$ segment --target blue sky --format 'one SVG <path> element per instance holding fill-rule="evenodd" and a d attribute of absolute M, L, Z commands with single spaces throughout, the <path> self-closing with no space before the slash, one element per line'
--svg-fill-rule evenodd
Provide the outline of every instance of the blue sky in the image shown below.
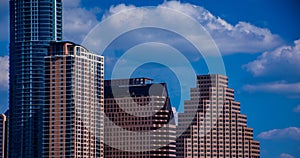
<path fill-rule="evenodd" d="M 145 6 L 164 6 L 180 11 L 192 17 L 206 29 L 215 41 L 222 55 L 229 81 L 229 86 L 235 89 L 236 100 L 240 101 L 242 112 L 248 116 L 248 125 L 254 129 L 255 136 L 261 143 L 261 155 L 265 158 L 295 158 L 300 157 L 300 59 L 300 13 L 300 3 L 295 0 L 276 1 L 272 0 L 230 0 L 187 0 L 179 2 L 158 0 L 147 0 L 139 1 L 129 0 L 125 1 L 117 0 L 64 0 L 64 40 L 70 40 L 80 44 L 89 31 L 104 19 L 124 9 L 135 8 Z M 112 68 L 108 66 L 115 63 L 122 54 L 126 50 L 132 45 L 150 41 L 163 42 L 172 45 L 182 52 L 190 60 L 197 73 L 207 73 L 208 71 L 204 61 L 190 44 L 183 39 L 167 31 L 152 29 L 143 29 L 124 34 L 114 41 L 104 53 L 107 57 L 105 74 L 108 79 L 111 75 Z M 0 112 L 4 112 L 8 103 L 7 81 L 8 31 L 8 0 L 0 0 L 0 74 Z M 176 87 L 179 82 L 173 72 L 163 65 L 152 63 L 148 63 L 138 68 L 132 75 L 152 77 L 157 81 L 166 81 L 172 96 L 172 104 L 178 108 L 179 104 L 178 93 L 180 87 Z M 167 14 L 162 13 L 162 15 L 154 18 L 158 21 Z"/>

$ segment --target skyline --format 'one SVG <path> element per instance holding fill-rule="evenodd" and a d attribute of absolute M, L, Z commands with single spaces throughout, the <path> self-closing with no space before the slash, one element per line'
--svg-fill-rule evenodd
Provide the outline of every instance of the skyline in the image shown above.
<path fill-rule="evenodd" d="M 287 30 L 280 29 L 281 23 L 273 24 L 276 18 L 272 19 L 268 19 L 266 14 L 262 14 L 264 18 L 266 18 L 265 22 L 260 22 L 261 18 L 254 16 L 262 13 L 262 9 L 258 7 L 258 11 L 251 16 L 247 13 L 243 14 L 244 9 L 240 11 L 240 17 L 219 6 L 214 9 L 214 5 L 207 2 L 203 2 L 203 7 L 198 7 L 194 8 L 189 4 L 200 5 L 200 3 L 192 1 L 185 1 L 189 3 L 163 2 L 140 2 L 128 1 L 136 6 L 151 5 L 159 5 L 172 7 L 180 10 L 193 17 L 204 15 L 207 19 L 197 21 L 206 27 L 214 38 L 221 51 L 228 75 L 230 79 L 230 87 L 236 89 L 237 100 L 241 102 L 242 112 L 248 115 L 249 125 L 254 128 L 255 135 L 262 143 L 262 149 L 266 149 L 266 151 L 261 151 L 263 157 L 276 157 L 292 155 L 295 157 L 300 154 L 300 145 L 297 141 L 299 137 L 299 94 L 299 89 L 300 85 L 299 80 L 300 75 L 297 60 L 299 60 L 299 49 L 300 42 L 296 40 L 300 37 L 296 29 L 299 24 L 297 21 L 287 23 L 294 24 L 293 26 L 289 25 Z M 80 1 L 65 1 L 64 16 L 64 40 L 71 40 L 80 43 L 83 38 L 100 20 L 103 13 L 107 16 L 117 12 L 122 9 L 131 8 L 135 6 L 121 5 L 116 2 L 114 7 L 109 8 L 112 2 L 92 2 L 88 0 L 77 4 L 75 4 Z M 145 75 L 144 69 L 149 68 L 166 72 L 161 65 L 150 64 L 143 67 L 136 71 L 134 75 Z M 167 78 L 156 73 L 147 71 L 147 77 L 155 78 L 155 81 L 164 81 L 173 83 Z M 1 86 L 1 102 L 7 102 L 7 93 L 5 87 Z M 158 38 L 163 37 L 161 41 L 169 39 L 178 39 L 178 37 L 171 36 L 166 33 Z M 124 42 L 128 38 L 124 37 L 117 40 L 116 45 Z M 2 46 L 5 42 L 1 41 L 1 54 L 5 56 L 4 50 L 6 46 Z M 203 67 L 203 62 L 200 58 L 197 62 L 196 66 Z M 4 65 L 7 59 L 3 56 L 0 63 Z M 121 45 L 117 53 L 117 56 L 125 47 Z M 282 143 L 286 143 L 286 147 L 274 146 Z M 83 24 L 88 24 L 87 28 L 77 27 Z M 276 11 L 275 15 L 280 15 L 284 17 L 285 12 L 281 14 Z M 145 33 L 151 34 L 153 30 L 145 30 Z M 265 112 L 270 112 L 269 117 L 265 118 Z M 137 32 L 134 37 L 139 40 L 139 35 Z M 5 67 L 2 66 L 1 72 L 5 73 Z M 1 78 L 0 83 L 5 83 L 5 79 Z M 235 46 L 229 47 L 233 40 Z M 280 2 L 274 2 L 277 8 Z M 157 37 L 150 37 L 148 40 L 156 39 Z M 190 50 L 183 46 L 181 50 Z M 277 153 L 268 153 L 275 149 Z M 297 12 L 293 7 L 290 12 Z M 76 21 L 80 24 L 71 26 L 70 24 L 77 24 Z M 198 72 L 204 74 L 203 69 Z M 246 1 L 251 4 L 256 2 Z M 289 9 L 281 9 L 287 12 Z M 269 10 L 271 15 L 272 6 Z M 282 116 L 274 118 L 275 115 Z M 67 17 L 66 14 L 73 15 Z M 292 17 L 282 20 L 292 19 Z M 262 41 L 261 38 L 268 39 Z M 179 44 L 183 43 L 179 39 Z M 109 63 L 105 65 L 109 68 Z M 130 41 L 131 44 L 136 41 Z M 81 20 L 77 18 L 81 16 Z M 295 47 L 293 43 L 295 40 Z"/>

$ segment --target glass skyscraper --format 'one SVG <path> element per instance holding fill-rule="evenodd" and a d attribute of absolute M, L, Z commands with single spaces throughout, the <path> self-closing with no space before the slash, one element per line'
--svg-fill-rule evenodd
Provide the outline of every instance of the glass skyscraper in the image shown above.
<path fill-rule="evenodd" d="M 10 74 L 9 78 L 9 98 L 10 118 L 9 145 L 9 154 L 11 158 L 19 157 L 26 158 L 41 157 L 42 109 L 44 105 L 44 92 L 45 88 L 44 83 L 44 58 L 47 53 L 47 48 L 49 45 L 50 41 L 59 41 L 62 37 L 62 0 L 10 0 L 10 55 L 9 59 L 10 65 L 9 70 Z"/>

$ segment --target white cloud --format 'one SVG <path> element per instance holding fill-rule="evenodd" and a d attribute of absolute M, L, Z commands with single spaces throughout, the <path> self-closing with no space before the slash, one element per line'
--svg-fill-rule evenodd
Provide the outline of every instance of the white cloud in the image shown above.
<path fill-rule="evenodd" d="M 243 89 L 249 92 L 255 92 L 260 91 L 265 92 L 269 92 L 283 94 L 281 93 L 290 94 L 300 94 L 300 82 L 294 83 L 287 83 L 284 81 L 280 81 L 282 82 L 266 83 L 254 85 L 246 85 L 242 88 L 245 88 Z"/>
<path fill-rule="evenodd" d="M 135 9 L 136 7 L 132 5 L 128 5 L 128 6 L 124 4 L 120 4 L 116 6 L 111 6 L 108 12 L 108 13 L 105 14 L 102 19 L 103 20 L 110 16 L 119 12 L 131 9 Z"/>
<path fill-rule="evenodd" d="M 299 70 L 300 64 L 300 40 L 296 40 L 295 42 L 294 40 L 294 46 L 282 46 L 273 51 L 267 52 L 265 52 L 254 61 L 251 62 L 244 66 L 246 67 L 248 71 L 252 72 L 254 76 L 261 76 L 274 75 L 289 76 L 300 77 L 300 68 Z"/>
<path fill-rule="evenodd" d="M 209 11 L 204 8 L 199 6 L 195 6 L 188 4 L 181 4 L 183 3 L 172 1 L 174 2 L 168 2 L 161 5 L 168 7 L 181 11 L 193 17 L 205 27 L 209 32 L 216 42 L 220 49 L 222 53 L 246 53 L 259 52 L 267 50 L 274 48 L 280 44 L 282 40 L 278 36 L 271 33 L 268 29 L 262 28 L 257 27 L 249 23 L 241 21 L 234 25 L 227 22 L 223 19 L 219 17 L 213 16 Z"/>
<path fill-rule="evenodd" d="M 66 0 L 62 3 L 64 4 L 63 17 L 63 28 L 64 28 L 63 32 L 64 36 L 63 39 L 65 40 L 69 40 L 76 43 L 80 43 L 90 30 L 99 22 L 97 18 L 96 14 L 99 13 L 99 8 L 96 7 L 89 10 L 80 6 L 80 0 Z"/>
<path fill-rule="evenodd" d="M 280 129 L 275 129 L 260 133 L 258 136 L 260 139 L 283 139 L 287 138 L 296 140 L 300 140 L 300 128 L 294 127 L 288 127 L 290 128 Z"/>
<path fill-rule="evenodd" d="M 300 113 L 300 105 L 296 106 L 293 110 L 294 112 L 299 113 Z"/>
<path fill-rule="evenodd" d="M 286 153 L 281 153 L 283 154 L 280 154 L 279 158 L 295 158 L 295 157 L 291 155 Z"/>
<path fill-rule="evenodd" d="M 250 53 L 261 52 L 273 49 L 278 46 L 282 43 L 281 39 L 276 35 L 272 34 L 269 29 L 261 28 L 257 27 L 249 23 L 241 21 L 234 25 L 227 22 L 223 19 L 219 17 L 212 15 L 209 11 L 204 8 L 199 6 L 195 6 L 187 3 L 181 3 L 177 1 L 167 1 L 155 8 L 166 7 L 179 11 L 192 17 L 197 20 L 200 24 L 204 26 L 211 35 L 217 44 L 222 53 L 226 54 L 233 53 Z M 111 24 L 112 28 L 116 28 L 121 25 L 123 20 L 126 20 L 130 18 L 131 21 L 139 22 L 144 20 L 157 22 L 158 21 L 173 20 L 175 23 L 182 22 L 181 20 L 165 12 L 160 12 L 155 18 L 151 17 L 143 16 L 145 11 L 141 8 L 137 8 L 134 6 L 128 6 L 121 4 L 110 8 L 109 12 L 104 16 L 104 19 L 110 15 L 115 14 L 119 12 L 127 9 L 131 9 L 135 8 L 136 10 L 135 14 L 125 15 L 127 13 L 123 11 L 123 17 L 116 21 Z M 148 37 L 145 34 L 144 38 Z"/>
<path fill-rule="evenodd" d="M 8 69 L 8 56 L 3 56 L 1 57 L 0 55 L 0 75 L 1 73 L 0 78 L 0 90 L 7 90 L 8 86 L 8 77 L 9 79 L 8 74 L 9 74 Z"/>

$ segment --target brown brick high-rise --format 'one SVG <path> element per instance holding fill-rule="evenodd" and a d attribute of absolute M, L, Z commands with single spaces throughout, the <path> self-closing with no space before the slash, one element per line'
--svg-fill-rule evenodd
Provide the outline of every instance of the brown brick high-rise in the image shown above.
<path fill-rule="evenodd" d="M 201 75 L 197 77 L 197 87 L 191 89 L 191 99 L 185 102 L 184 113 L 179 113 L 178 120 L 178 125 L 177 132 L 182 134 L 177 140 L 177 157 L 181 158 L 185 157 L 212 158 L 256 158 L 260 157 L 260 145 L 258 141 L 253 140 L 253 129 L 247 126 L 247 119 L 246 115 L 240 113 L 240 103 L 234 100 L 234 90 L 229 88 L 228 87 L 228 77 L 221 75 Z M 191 122 L 186 118 L 193 117 Z"/>
<path fill-rule="evenodd" d="M 150 83 L 151 80 L 146 78 L 134 78 L 130 79 L 110 80 L 105 81 L 105 112 L 106 116 L 105 123 L 105 158 L 122 158 L 138 158 L 171 157 L 176 158 L 176 128 L 169 96 L 168 95 L 167 88 L 165 83 Z"/>
<path fill-rule="evenodd" d="M 45 57 L 45 63 L 46 99 L 44 112 L 43 129 L 43 157 L 68 157 L 77 158 L 104 157 L 104 135 L 103 131 L 104 125 L 104 81 L 103 77 L 104 69 L 103 62 L 103 57 L 92 53 L 83 47 L 70 42 L 53 42 L 50 46 L 48 56 Z"/>
<path fill-rule="evenodd" d="M 8 136 L 7 131 L 7 119 L 6 115 L 2 114 L 0 114 L 0 158 L 6 158 L 7 156 L 7 134 Z"/>

